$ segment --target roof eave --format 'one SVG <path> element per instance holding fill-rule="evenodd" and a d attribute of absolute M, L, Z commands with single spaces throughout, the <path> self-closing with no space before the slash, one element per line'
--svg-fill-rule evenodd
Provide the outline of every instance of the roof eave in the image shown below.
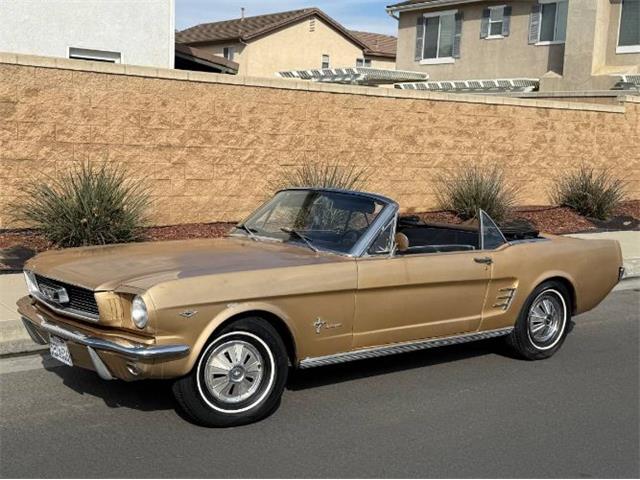
<path fill-rule="evenodd" d="M 244 42 L 245 40 L 243 37 L 235 36 L 234 37 L 220 38 L 213 40 L 201 40 L 195 41 L 181 42 L 177 41 L 176 43 L 183 45 L 190 46 L 206 45 L 219 44 L 224 44 L 232 42 L 237 43 Z"/>
<path fill-rule="evenodd" d="M 195 57 L 180 53 L 175 53 L 176 57 L 201 65 L 209 67 L 213 69 L 218 69 L 222 73 L 236 75 L 238 72 L 238 68 L 233 68 L 222 64 L 209 62 Z"/>
<path fill-rule="evenodd" d="M 414 4 L 402 5 L 396 4 L 387 6 L 386 11 L 390 13 L 411 11 L 416 10 L 425 10 L 461 4 L 476 3 L 483 0 L 431 0 Z"/>
<path fill-rule="evenodd" d="M 175 56 L 184 60 L 189 61 L 212 68 L 217 69 L 224 73 L 237 74 L 239 67 L 239 63 L 201 51 L 193 47 L 187 46 L 183 44 L 176 44 L 174 52 Z"/>
<path fill-rule="evenodd" d="M 387 58 L 395 60 L 397 55 L 396 54 L 392 54 L 381 52 L 375 52 L 367 50 L 363 52 L 365 56 Z"/>

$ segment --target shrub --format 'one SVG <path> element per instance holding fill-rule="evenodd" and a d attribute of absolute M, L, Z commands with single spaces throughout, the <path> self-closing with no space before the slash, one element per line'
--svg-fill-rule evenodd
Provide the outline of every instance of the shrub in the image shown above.
<path fill-rule="evenodd" d="M 308 162 L 294 168 L 284 170 L 279 178 L 270 185 L 273 189 L 278 189 L 294 187 L 309 187 L 332 188 L 350 190 L 357 189 L 363 186 L 369 176 L 369 171 L 367 168 L 354 165 L 343 166 L 334 164 L 324 163 L 316 163 Z"/>
<path fill-rule="evenodd" d="M 464 219 L 476 218 L 478 209 L 483 209 L 496 221 L 502 221 L 514 205 L 519 191 L 518 187 L 506 184 L 504 172 L 499 166 L 487 167 L 468 167 L 458 170 L 452 170 L 447 173 L 442 174 L 436 178 L 436 197 L 442 209 L 455 212 L 458 216 Z"/>
<path fill-rule="evenodd" d="M 139 229 L 146 221 L 150 201 L 145 181 L 129 179 L 127 173 L 122 167 L 97 166 L 87 163 L 75 168 L 70 171 L 49 177 L 35 179 L 21 188 L 22 195 L 12 206 L 14 219 L 23 222 L 37 230 L 51 242 L 62 247 L 68 247 L 106 244 L 133 241 L 137 239 Z"/>
<path fill-rule="evenodd" d="M 552 188 L 551 193 L 551 199 L 555 204 L 568 207 L 585 216 L 603 220 L 607 219 L 625 196 L 625 182 L 612 175 L 609 169 L 596 170 L 583 165 L 576 170 L 568 173 L 558 178 Z"/>

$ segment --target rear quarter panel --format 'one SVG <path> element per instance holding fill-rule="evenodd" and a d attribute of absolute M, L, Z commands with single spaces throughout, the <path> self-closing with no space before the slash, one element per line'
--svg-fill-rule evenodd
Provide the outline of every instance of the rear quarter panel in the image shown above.
<path fill-rule="evenodd" d="M 557 236 L 545 235 L 545 240 L 528 243 L 518 243 L 502 247 L 493 253 L 492 279 L 487 293 L 481 329 L 492 329 L 514 325 L 525 302 L 534 289 L 543 282 L 552 278 L 561 278 L 571 284 L 573 290 L 572 309 L 574 314 L 586 312 L 599 304 L 618 282 L 618 272 L 623 263 L 619 243 L 613 240 L 588 240 Z M 501 303 L 496 299 L 505 293 L 500 289 L 516 287 L 516 295 L 507 311 L 494 305 Z"/>

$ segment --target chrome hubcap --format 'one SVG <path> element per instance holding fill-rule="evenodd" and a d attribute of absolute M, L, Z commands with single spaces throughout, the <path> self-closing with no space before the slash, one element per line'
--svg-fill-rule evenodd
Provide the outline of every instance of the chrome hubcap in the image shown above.
<path fill-rule="evenodd" d="M 250 343 L 240 340 L 231 340 L 216 347 L 208 359 L 205 369 L 205 381 L 207 388 L 213 397 L 223 402 L 230 403 L 238 403 L 250 397 L 259 389 L 263 375 L 263 358 L 257 349 Z"/>
<path fill-rule="evenodd" d="M 545 344 L 554 338 L 562 327 L 564 319 L 564 309 L 557 296 L 551 293 L 544 293 L 536 298 L 529 311 L 528 320 L 528 325 L 530 337 L 533 342 L 537 344 Z"/>

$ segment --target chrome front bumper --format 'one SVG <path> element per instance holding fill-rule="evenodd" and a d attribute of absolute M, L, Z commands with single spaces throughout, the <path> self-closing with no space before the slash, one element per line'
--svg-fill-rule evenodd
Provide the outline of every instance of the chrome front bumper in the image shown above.
<path fill-rule="evenodd" d="M 36 343 L 43 344 L 50 343 L 40 332 L 43 331 L 80 345 L 86 346 L 93 365 L 99 376 L 107 381 L 115 378 L 100 357 L 98 351 L 112 352 L 132 361 L 138 360 L 169 359 L 179 358 L 188 355 L 190 349 L 188 345 L 179 344 L 169 345 L 154 345 L 150 346 L 144 345 L 127 346 L 109 340 L 105 340 L 63 327 L 49 322 L 40 315 L 38 316 L 41 323 L 38 325 L 27 317 L 22 317 L 23 324 L 31 337 Z"/>

